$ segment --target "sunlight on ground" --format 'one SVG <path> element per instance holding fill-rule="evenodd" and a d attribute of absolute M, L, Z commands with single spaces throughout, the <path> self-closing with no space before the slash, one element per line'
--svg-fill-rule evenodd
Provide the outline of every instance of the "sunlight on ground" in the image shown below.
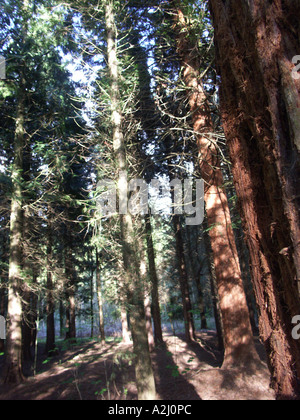
<path fill-rule="evenodd" d="M 113 341 L 102 344 L 96 341 L 87 341 L 63 351 L 53 358 L 45 358 L 40 361 L 40 368 L 43 372 L 14 389 L 0 387 L 0 400 L 8 399 L 59 400 L 78 399 L 88 400 L 97 399 L 104 400 L 137 400 L 137 392 L 134 379 L 134 369 L 132 349 L 132 345 Z M 275 400 L 274 392 L 269 388 L 270 375 L 266 366 L 262 363 L 252 375 L 248 375 L 239 369 L 229 369 L 223 370 L 219 368 L 222 362 L 222 355 L 211 345 L 215 337 L 215 333 L 210 332 L 200 334 L 201 342 L 187 344 L 181 337 L 164 334 L 166 348 L 162 347 L 152 353 L 152 360 L 154 369 L 159 400 L 264 400 Z"/>

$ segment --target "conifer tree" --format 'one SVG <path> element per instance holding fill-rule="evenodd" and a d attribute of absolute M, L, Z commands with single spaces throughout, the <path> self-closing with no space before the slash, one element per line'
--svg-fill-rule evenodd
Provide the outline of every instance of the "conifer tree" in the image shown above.
<path fill-rule="evenodd" d="M 36 232 L 43 225 L 37 222 L 45 211 L 47 193 L 49 198 L 56 199 L 49 188 L 51 175 L 58 168 L 52 166 L 55 159 L 59 159 L 59 155 L 52 150 L 66 132 L 66 128 L 70 123 L 68 112 L 70 103 L 68 77 L 62 67 L 60 49 L 68 45 L 69 37 L 66 37 L 68 14 L 66 9 L 57 6 L 56 2 L 35 2 L 25 0 L 14 2 L 5 2 L 3 10 L 5 26 L 2 30 L 6 35 L 2 48 L 8 62 L 6 79 L 1 81 L 0 92 L 4 105 L 11 114 L 6 114 L 6 118 L 15 120 L 14 132 L 11 138 L 13 145 L 13 162 L 11 174 L 10 251 L 8 286 L 8 322 L 6 348 L 6 359 L 3 379 L 7 382 L 18 382 L 23 380 L 22 369 L 22 340 L 22 325 L 30 325 L 28 316 L 33 280 L 36 276 L 37 269 L 33 265 L 39 265 L 41 254 L 35 244 L 29 242 L 35 236 L 30 232 L 31 228 Z M 10 22 L 13 22 L 14 30 L 10 29 Z M 31 222 L 34 218 L 35 227 Z"/>
<path fill-rule="evenodd" d="M 125 291 L 130 315 L 132 336 L 135 355 L 135 364 L 136 380 L 139 399 L 156 399 L 155 384 L 150 356 L 145 316 L 143 287 L 141 283 L 141 277 L 138 259 L 139 254 L 136 245 L 132 214 L 124 214 L 120 206 L 119 210 L 120 214 L 121 240 L 125 274 Z M 117 188 L 119 201 L 126 191 L 127 187 L 128 164 L 126 157 L 126 151 L 125 140 L 122 125 L 122 111 L 119 80 L 121 71 L 118 59 L 117 46 L 117 35 L 114 11 L 116 3 L 111 0 L 105 1 L 105 16 L 107 36 L 107 55 L 110 80 L 111 117 L 113 141 L 113 147 L 116 163 L 116 167 L 119 178 Z"/>

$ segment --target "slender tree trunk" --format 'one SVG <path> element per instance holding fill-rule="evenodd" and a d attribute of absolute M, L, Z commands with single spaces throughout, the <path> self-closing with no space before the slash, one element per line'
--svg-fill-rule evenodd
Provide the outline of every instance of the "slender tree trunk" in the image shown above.
<path fill-rule="evenodd" d="M 60 298 L 59 305 L 59 313 L 60 331 L 60 337 L 62 338 L 64 335 L 64 307 L 63 303 L 62 298 Z"/>
<path fill-rule="evenodd" d="M 199 308 L 200 314 L 201 325 L 201 329 L 207 329 L 207 322 L 205 313 L 205 309 L 203 292 L 200 280 L 200 276 L 196 274 L 195 275 L 194 280 L 196 284 L 197 289 L 198 301 Z"/>
<path fill-rule="evenodd" d="M 30 285 L 32 281 L 32 251 L 30 241 L 31 234 L 30 233 L 30 213 L 28 207 L 22 208 L 22 268 L 23 272 L 22 293 L 22 356 L 24 361 L 32 360 L 33 355 L 31 353 L 31 329 L 32 327 L 30 317 L 31 319 L 31 297 L 32 293 Z M 23 157 L 23 171 L 22 175 L 24 184 L 23 190 L 26 190 L 26 183 L 30 181 L 31 161 L 31 154 L 30 145 L 28 142 L 24 142 Z M 28 197 L 26 197 L 26 193 L 23 192 L 23 201 L 29 202 Z"/>
<path fill-rule="evenodd" d="M 22 312 L 23 316 L 22 323 L 22 356 L 24 361 L 28 361 L 32 360 L 33 356 L 31 353 L 31 324 L 30 320 L 31 304 L 31 292 L 27 285 L 23 285 L 22 302 Z"/>
<path fill-rule="evenodd" d="M 250 255 L 253 284 L 260 313 L 259 327 L 261 336 L 266 348 L 274 387 L 279 399 L 300 398 L 300 345 L 292 336 L 292 317 L 299 315 L 300 249 L 300 197 L 300 143 L 299 139 L 300 103 L 300 80 L 293 77 L 294 66 L 291 59 L 299 53 L 300 30 L 299 25 L 300 2 L 283 1 L 263 2 L 256 0 L 249 2 L 238 0 L 232 4 L 228 1 L 210 0 L 215 30 L 215 41 L 218 70 L 222 80 L 220 93 L 223 124 L 231 160 L 235 186 L 239 200 L 245 235 Z"/>
<path fill-rule="evenodd" d="M 146 329 L 147 331 L 149 348 L 150 352 L 154 351 L 155 347 L 154 335 L 152 326 L 151 305 L 149 289 L 149 284 L 147 268 L 146 257 L 143 240 L 143 236 L 141 233 L 139 236 L 140 262 L 140 266 L 141 282 L 143 286 L 144 292 L 144 305 L 145 309 Z M 144 229 L 144 224 L 143 227 Z"/>
<path fill-rule="evenodd" d="M 90 335 L 92 339 L 94 335 L 94 271 L 92 258 L 90 258 L 91 265 L 90 282 L 90 314 L 91 326 L 91 330 Z M 97 289 L 97 283 L 96 285 L 96 291 Z"/>
<path fill-rule="evenodd" d="M 123 303 L 121 301 L 120 308 L 121 317 L 122 331 L 122 338 L 124 343 L 130 343 L 131 341 L 130 333 L 129 328 L 128 321 L 127 312 L 125 308 Z"/>
<path fill-rule="evenodd" d="M 163 343 L 163 339 L 161 321 L 161 317 L 159 299 L 159 283 L 156 268 L 154 247 L 152 235 L 151 216 L 146 214 L 145 219 L 145 225 L 147 244 L 147 252 L 148 260 L 149 274 L 151 282 L 151 287 L 152 309 L 152 313 L 154 328 L 154 336 L 155 344 Z"/>
<path fill-rule="evenodd" d="M 52 210 L 50 206 L 48 210 L 47 243 L 47 287 L 46 306 L 47 328 L 46 345 L 45 352 L 48 353 L 52 352 L 55 348 L 55 325 L 54 314 L 55 310 L 54 291 L 52 275 L 52 249 L 53 245 L 52 234 Z"/>
<path fill-rule="evenodd" d="M 226 194 L 223 187 L 223 177 L 221 172 L 218 148 L 211 135 L 206 134 L 213 132 L 210 116 L 210 110 L 207 104 L 205 94 L 200 80 L 199 63 L 199 53 L 195 45 L 190 45 L 187 22 L 182 10 L 177 9 L 177 40 L 178 52 L 181 58 L 183 70 L 183 78 L 187 88 L 190 108 L 192 113 L 193 129 L 196 134 L 199 153 L 199 164 L 202 177 L 205 183 L 205 192 L 204 196 L 215 269 L 224 331 L 225 352 L 223 366 L 224 368 L 232 366 L 245 365 L 252 361 L 257 362 L 259 359 L 255 349 L 246 299 L 244 291 L 238 255 L 231 223 L 230 213 Z"/>
<path fill-rule="evenodd" d="M 191 305 L 189 288 L 188 279 L 185 261 L 183 241 L 182 234 L 182 228 L 179 216 L 175 215 L 173 217 L 173 224 L 175 233 L 176 245 L 176 253 L 178 264 L 180 284 L 181 293 L 182 299 L 183 309 L 185 328 L 185 337 L 187 342 L 195 341 L 195 331 L 193 317 L 191 310 L 192 310 L 192 305 Z"/>
<path fill-rule="evenodd" d="M 38 312 L 38 294 L 33 291 L 31 293 L 31 311 L 30 315 L 31 335 L 31 340 L 30 345 L 33 349 L 33 353 L 35 354 L 36 348 L 36 341 L 38 330 L 37 326 Z M 37 271 L 33 266 L 33 285 L 37 285 L 37 280 L 38 276 Z"/>
<path fill-rule="evenodd" d="M 225 348 L 224 345 L 224 333 L 222 320 L 222 316 L 219 297 L 215 271 L 213 254 L 211 249 L 211 245 L 209 237 L 207 230 L 207 221 L 208 220 L 204 219 L 203 226 L 203 237 L 205 249 L 208 261 L 210 280 L 211 291 L 213 307 L 215 321 L 218 340 L 218 349 L 223 352 Z"/>
<path fill-rule="evenodd" d="M 90 285 L 90 312 L 91 326 L 91 330 L 90 335 L 92 339 L 94 335 L 94 304 L 93 306 L 94 290 L 93 273 L 93 269 L 91 270 Z"/>
<path fill-rule="evenodd" d="M 130 317 L 134 351 L 135 355 L 135 367 L 138 396 L 139 400 L 155 399 L 156 395 L 155 384 L 150 355 L 146 327 L 143 292 L 140 282 L 140 275 L 134 236 L 133 221 L 131 215 L 127 214 L 120 214 L 120 221 L 123 255 L 125 274 L 125 281 L 126 293 L 130 310 Z M 119 200 L 123 193 L 127 183 L 127 171 L 125 147 L 124 135 L 122 131 L 122 118 L 120 102 L 119 81 L 120 75 L 117 54 L 117 39 L 116 26 L 114 18 L 114 2 L 111 0 L 105 0 L 105 13 L 107 36 L 107 50 L 108 64 L 111 82 L 111 102 L 113 133 L 113 145 L 117 166 L 119 178 L 118 192 Z"/>
<path fill-rule="evenodd" d="M 8 291 L 8 314 L 7 325 L 5 365 L 3 371 L 3 378 L 5 383 L 21 383 L 24 379 L 22 369 L 22 299 L 21 295 L 22 275 L 22 204 L 23 200 L 22 189 L 23 154 L 25 131 L 24 125 L 25 119 L 25 114 L 24 105 L 25 95 L 22 89 L 20 89 L 17 108 L 17 112 L 14 142 L 14 161 L 12 175 L 12 194 L 11 205 L 10 228 L 10 249 L 9 268 Z"/>
<path fill-rule="evenodd" d="M 65 269 L 67 281 L 66 290 L 67 303 L 66 312 L 66 339 L 76 340 L 76 313 L 75 292 L 75 278 L 74 280 L 75 275 L 73 271 L 72 258 L 73 260 L 72 254 L 72 250 L 69 243 L 65 248 Z"/>
<path fill-rule="evenodd" d="M 201 284 L 200 277 L 201 267 L 197 270 L 198 251 L 197 249 L 193 249 L 193 247 L 197 247 L 197 238 L 198 237 L 194 238 L 193 233 L 193 229 L 195 229 L 195 226 L 186 226 L 186 240 L 191 270 L 194 282 L 197 288 L 198 304 L 200 313 L 201 325 L 201 329 L 207 329 L 207 323 L 205 311 L 205 307 L 203 290 Z M 198 236 L 198 226 L 196 226 L 196 232 Z"/>
<path fill-rule="evenodd" d="M 105 342 L 104 317 L 103 310 L 102 285 L 101 287 L 101 274 L 100 261 L 98 251 L 96 248 L 96 285 L 98 302 L 99 316 L 99 330 L 100 334 L 101 342 Z"/>
<path fill-rule="evenodd" d="M 144 135 L 149 139 L 153 138 L 155 130 L 156 123 L 155 104 L 151 90 L 151 79 L 147 62 L 148 58 L 146 51 L 141 45 L 141 34 L 135 29 L 130 35 L 130 42 L 134 46 L 129 50 L 135 60 L 139 77 L 139 91 L 137 97 L 137 105 L 135 115 L 140 122 Z M 152 236 L 151 217 L 149 213 L 144 216 L 145 226 L 145 234 L 147 242 L 147 255 L 148 259 L 149 275 L 151 283 L 151 306 L 154 329 L 154 339 L 156 345 L 163 342 L 158 288 L 159 283 L 156 271 L 155 255 Z M 142 150 L 141 141 L 138 151 L 138 165 L 143 176 L 147 183 L 150 181 L 152 171 L 147 164 L 146 154 Z M 147 306 L 145 306 L 146 311 L 147 313 Z"/>
<path fill-rule="evenodd" d="M 146 329 L 147 331 L 149 348 L 150 352 L 154 351 L 155 347 L 155 343 L 153 330 L 152 323 L 151 304 L 150 297 L 146 290 L 145 292 L 145 296 L 144 303 L 145 311 L 146 325 Z"/>

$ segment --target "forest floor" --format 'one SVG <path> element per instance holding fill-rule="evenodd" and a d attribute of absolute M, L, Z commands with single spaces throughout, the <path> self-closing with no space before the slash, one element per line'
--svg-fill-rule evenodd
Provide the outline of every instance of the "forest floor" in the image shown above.
<path fill-rule="evenodd" d="M 132 357 L 132 345 L 122 343 L 112 340 L 102 344 L 95 340 L 83 340 L 79 343 L 67 346 L 63 341 L 59 345 L 60 349 L 56 355 L 50 358 L 44 355 L 40 344 L 37 366 L 37 374 L 28 378 L 23 384 L 16 386 L 0 385 L 0 400 L 137 400 L 137 392 L 134 379 L 134 369 Z M 257 350 L 262 362 L 260 366 L 254 369 L 236 369 L 224 370 L 219 368 L 222 362 L 222 353 L 216 349 L 216 334 L 212 331 L 202 331 L 198 335 L 199 341 L 188 345 L 182 336 L 173 336 L 168 334 L 164 336 L 166 346 L 156 349 L 152 354 L 152 359 L 155 375 L 158 400 L 274 400 L 275 396 L 270 386 L 270 375 L 265 360 L 265 356 L 263 347 L 257 338 Z M 0 376 L 4 358 L 0 357 Z M 29 373 L 32 367 L 26 364 Z"/>

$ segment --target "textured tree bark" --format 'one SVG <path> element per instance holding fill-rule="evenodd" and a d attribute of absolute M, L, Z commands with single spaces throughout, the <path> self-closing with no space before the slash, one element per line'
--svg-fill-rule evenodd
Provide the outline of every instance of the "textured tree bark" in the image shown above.
<path fill-rule="evenodd" d="M 139 400 L 149 400 L 156 399 L 156 391 L 153 371 L 148 342 L 148 337 L 146 327 L 144 300 L 144 289 L 141 283 L 140 269 L 138 261 L 138 253 L 133 225 L 133 219 L 130 213 L 123 212 L 119 208 L 122 246 L 125 276 L 125 295 L 127 299 L 127 305 L 129 309 L 134 352 L 135 356 L 135 365 L 136 381 Z M 119 66 L 117 54 L 117 45 L 116 41 L 117 37 L 114 15 L 114 0 L 105 0 L 105 14 L 107 37 L 107 49 L 108 65 L 110 76 L 110 92 L 113 133 L 113 147 L 116 161 L 117 171 L 119 176 L 118 193 L 119 199 L 123 195 L 127 187 L 127 170 L 125 144 L 124 135 L 122 129 L 122 118 L 119 87 Z"/>
<path fill-rule="evenodd" d="M 177 8 L 176 20 L 177 50 L 181 59 L 183 79 L 187 88 L 189 103 L 192 114 L 193 128 L 196 134 L 199 153 L 199 164 L 202 177 L 205 183 L 205 192 L 204 197 L 215 270 L 223 324 L 225 353 L 222 368 L 240 365 L 248 365 L 259 360 L 255 349 L 246 299 L 243 287 L 238 255 L 231 223 L 231 218 L 226 194 L 223 187 L 223 179 L 220 164 L 218 147 L 211 134 L 213 130 L 209 109 L 201 82 L 199 70 L 199 53 L 196 46 L 190 44 L 188 25 L 184 13 Z"/>
<path fill-rule="evenodd" d="M 292 337 L 292 317 L 299 314 L 300 304 L 299 300 L 300 242 L 299 220 L 300 204 L 299 162 L 300 80 L 292 77 L 293 67 L 292 58 L 299 53 L 300 30 L 299 23 L 300 2 L 277 0 L 272 2 L 250 1 L 236 1 L 210 0 L 215 30 L 215 42 L 218 70 L 221 77 L 220 97 L 223 123 L 230 155 L 235 186 L 239 200 L 244 229 L 251 260 L 252 279 L 260 312 L 259 324 L 261 337 L 265 344 L 274 387 L 278 398 L 300 398 L 300 345 Z"/>
<path fill-rule="evenodd" d="M 22 251 L 22 206 L 23 200 L 22 187 L 23 153 L 25 138 L 25 116 L 24 105 L 25 95 L 23 89 L 20 89 L 18 101 L 14 142 L 14 159 L 12 175 L 12 183 L 13 187 L 11 203 L 10 230 L 10 248 L 9 268 L 8 291 L 8 315 L 7 324 L 6 347 L 5 363 L 3 371 L 3 380 L 7 383 L 21 383 L 24 379 L 22 369 L 22 299 L 21 295 L 22 277 L 22 264 L 23 260 Z"/>

